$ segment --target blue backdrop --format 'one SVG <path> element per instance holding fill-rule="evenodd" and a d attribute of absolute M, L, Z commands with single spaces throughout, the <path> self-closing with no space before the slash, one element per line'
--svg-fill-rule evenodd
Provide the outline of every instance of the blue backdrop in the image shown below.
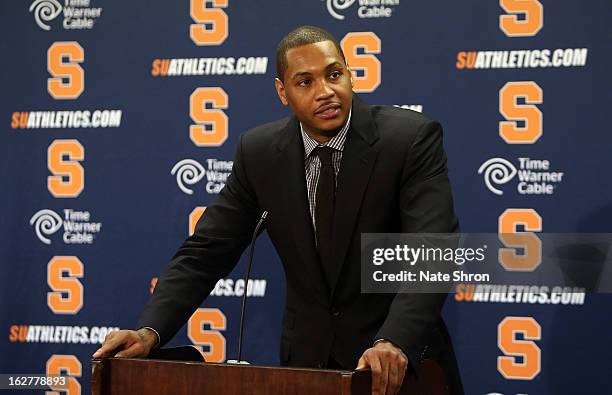
<path fill-rule="evenodd" d="M 132 328 L 149 296 L 153 284 L 205 206 L 214 199 L 228 173 L 239 133 L 288 114 L 273 91 L 275 46 L 285 33 L 302 24 L 315 24 L 331 31 L 341 42 L 357 81 L 356 89 L 367 103 L 403 106 L 421 111 L 443 123 L 456 206 L 463 232 L 499 232 L 502 226 L 538 232 L 612 232 L 611 142 L 607 120 L 612 99 L 611 2 L 603 0 L 576 1 L 562 0 L 438 1 L 386 0 L 233 1 L 127 2 L 92 0 L 27 0 L 0 3 L 1 98 L 0 173 L 4 187 L 0 199 L 0 328 L 0 373 L 67 373 L 74 376 L 69 394 L 89 393 L 90 357 L 109 328 Z M 610 296 L 589 294 L 579 301 L 550 299 L 546 304 L 483 302 L 463 294 L 449 296 L 444 312 L 454 341 L 467 394 L 609 393 L 612 344 Z M 265 235 L 258 242 L 247 316 L 244 356 L 254 364 L 277 364 L 285 279 L 277 256 Z M 213 362 L 235 357 L 243 262 L 218 287 L 170 344 L 196 344 Z M 536 172 L 539 180 L 525 177 L 525 170 Z"/>

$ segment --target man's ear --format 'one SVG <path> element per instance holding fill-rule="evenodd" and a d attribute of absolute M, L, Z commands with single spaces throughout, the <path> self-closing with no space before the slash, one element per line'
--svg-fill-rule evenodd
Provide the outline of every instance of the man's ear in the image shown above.
<path fill-rule="evenodd" d="M 284 106 L 288 106 L 289 105 L 288 101 L 286 97 L 284 85 L 282 81 L 279 78 L 275 78 L 275 88 L 278 96 L 281 102 Z"/>

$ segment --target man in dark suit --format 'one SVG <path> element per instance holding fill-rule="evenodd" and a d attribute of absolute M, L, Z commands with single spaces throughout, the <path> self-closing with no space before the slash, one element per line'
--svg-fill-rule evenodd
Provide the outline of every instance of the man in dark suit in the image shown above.
<path fill-rule="evenodd" d="M 249 130 L 239 138 L 232 174 L 224 188 L 199 221 L 194 234 L 184 242 L 156 287 L 153 297 L 140 318 L 139 331 L 120 331 L 110 335 L 93 357 L 105 356 L 119 347 L 124 349 L 116 355 L 125 357 L 146 356 L 152 347 L 162 345 L 171 339 L 220 279 L 229 274 L 248 244 L 261 213 L 268 210 L 265 227 L 284 265 L 287 284 L 287 295 L 281 342 L 281 363 L 290 366 L 351 369 L 369 367 L 373 372 L 373 392 L 396 393 L 408 367 L 415 368 L 426 358 L 436 358 L 443 367 L 452 392 L 459 393 L 462 389 L 450 338 L 440 315 L 446 294 L 362 294 L 360 290 L 360 237 L 362 233 L 425 232 L 449 233 L 458 231 L 458 222 L 454 212 L 440 125 L 417 112 L 382 106 L 369 106 L 353 94 L 351 75 L 339 45 L 330 34 L 319 28 L 304 26 L 288 34 L 278 46 L 276 90 L 283 105 L 290 107 L 295 116 Z"/>

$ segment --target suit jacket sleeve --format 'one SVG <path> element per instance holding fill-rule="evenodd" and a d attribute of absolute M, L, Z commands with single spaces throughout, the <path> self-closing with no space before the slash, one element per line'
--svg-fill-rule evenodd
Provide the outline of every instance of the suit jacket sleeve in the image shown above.
<path fill-rule="evenodd" d="M 402 233 L 452 233 L 458 231 L 458 221 L 454 213 L 451 189 L 447 174 L 446 157 L 442 142 L 442 129 L 439 123 L 431 120 L 422 125 L 416 138 L 407 156 L 403 173 L 400 200 Z M 392 303 L 387 317 L 376 337 L 389 340 L 404 350 L 412 364 L 418 364 L 428 344 L 428 337 L 441 320 L 441 311 L 447 294 L 419 293 L 398 293 Z"/>
<path fill-rule="evenodd" d="M 165 272 L 158 282 L 152 297 L 142 313 L 138 326 L 155 328 L 160 336 L 160 346 L 171 339 L 211 291 L 219 279 L 228 275 L 236 264 L 249 242 L 258 218 L 258 206 L 255 196 L 247 178 L 246 166 L 243 160 L 243 136 L 239 140 L 231 174 L 228 178 L 227 182 L 215 201 L 208 207 L 196 226 L 194 234 L 185 240 L 171 261 Z"/>

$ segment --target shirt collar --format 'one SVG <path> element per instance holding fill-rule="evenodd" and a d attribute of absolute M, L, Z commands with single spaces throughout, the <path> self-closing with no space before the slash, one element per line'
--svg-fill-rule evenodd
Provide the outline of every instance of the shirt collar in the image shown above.
<path fill-rule="evenodd" d="M 308 158 L 314 149 L 319 146 L 327 146 L 334 149 L 342 152 L 346 138 L 347 133 L 350 126 L 351 116 L 352 112 L 352 108 L 351 108 L 346 122 L 341 129 L 338 134 L 331 139 L 325 144 L 320 144 L 315 140 L 306 134 L 300 121 L 300 129 L 303 141 L 305 153 L 305 158 Z"/>

